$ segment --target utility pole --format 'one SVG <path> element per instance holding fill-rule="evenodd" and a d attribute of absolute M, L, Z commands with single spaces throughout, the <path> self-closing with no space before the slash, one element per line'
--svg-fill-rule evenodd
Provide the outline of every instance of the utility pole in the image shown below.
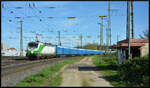
<path fill-rule="evenodd" d="M 133 7 L 134 9 L 133 5 L 133 1 L 131 1 L 131 18 L 132 26 L 132 30 L 131 35 L 132 33 L 132 40 L 134 37 L 134 12 Z"/>
<path fill-rule="evenodd" d="M 97 23 L 101 25 L 100 30 L 100 45 L 102 50 L 103 48 L 103 18 L 107 16 L 99 16 L 101 19 L 102 20 L 101 23 Z"/>
<path fill-rule="evenodd" d="M 128 37 L 126 37 L 128 40 L 128 60 L 130 57 L 130 1 L 127 1 L 127 35 L 126 36 Z"/>
<path fill-rule="evenodd" d="M 81 34 L 80 37 L 80 41 L 81 47 L 82 49 L 82 38 L 83 38 Z"/>
<path fill-rule="evenodd" d="M 108 36 L 109 38 L 108 32 L 108 28 L 106 28 L 106 51 L 108 51 L 108 47 L 109 43 L 108 45 L 109 41 Z"/>
<path fill-rule="evenodd" d="M 107 34 L 108 38 L 107 39 L 108 43 L 107 41 L 108 47 L 111 45 L 111 29 L 110 24 L 111 26 L 110 15 L 110 0 L 108 3 L 108 25 Z"/>
<path fill-rule="evenodd" d="M 103 46 L 103 18 L 107 16 L 98 16 L 101 18 L 102 22 L 101 23 L 97 23 L 101 25 L 100 34 L 100 46 Z M 101 54 L 100 57 L 100 64 L 102 60 Z"/>
<path fill-rule="evenodd" d="M 116 43 L 117 47 L 116 45 L 117 53 L 117 57 L 118 59 L 117 58 L 118 64 L 118 71 L 120 68 L 120 64 L 119 60 L 118 47 L 119 35 L 117 32 L 117 45 Z"/>
<path fill-rule="evenodd" d="M 108 24 L 108 28 L 106 30 L 106 47 L 107 45 L 106 50 L 108 53 L 108 48 L 111 44 L 111 33 L 110 20 L 110 0 L 108 3 L 108 21 L 107 19 Z"/>
<path fill-rule="evenodd" d="M 100 42 L 99 49 L 101 49 L 102 43 L 102 23 L 97 23 L 100 24 Z"/>
<path fill-rule="evenodd" d="M 117 58 L 118 56 L 118 44 L 119 38 L 119 34 L 117 32 L 117 45 L 116 43 L 117 47 L 116 45 L 117 53 Z M 118 66 L 119 64 L 119 58 L 118 60 Z"/>
<path fill-rule="evenodd" d="M 118 44 L 119 38 L 119 34 L 117 32 L 117 48 L 116 48 L 118 52 Z"/>
<path fill-rule="evenodd" d="M 22 30 L 22 22 L 24 21 L 20 21 L 20 26 L 21 24 L 20 29 L 20 56 L 23 56 L 23 44 L 22 35 L 23 37 Z"/>
<path fill-rule="evenodd" d="M 36 41 L 38 41 L 38 38 L 36 33 Z"/>
<path fill-rule="evenodd" d="M 58 45 L 61 46 L 60 35 L 60 31 L 58 31 Z"/>
<path fill-rule="evenodd" d="M 101 38 L 100 43 L 101 41 L 101 48 L 103 48 L 103 17 L 101 17 L 102 22 L 100 23 L 102 23 L 101 26 L 100 34 Z"/>

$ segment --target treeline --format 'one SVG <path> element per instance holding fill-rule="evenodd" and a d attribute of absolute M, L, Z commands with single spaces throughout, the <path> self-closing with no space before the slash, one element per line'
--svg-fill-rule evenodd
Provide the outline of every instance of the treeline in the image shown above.
<path fill-rule="evenodd" d="M 76 48 L 88 49 L 97 50 L 106 50 L 107 48 L 107 46 L 105 45 L 101 46 L 97 44 L 93 43 L 88 43 L 88 44 L 81 46 L 83 47 L 79 46 L 75 47 Z"/>

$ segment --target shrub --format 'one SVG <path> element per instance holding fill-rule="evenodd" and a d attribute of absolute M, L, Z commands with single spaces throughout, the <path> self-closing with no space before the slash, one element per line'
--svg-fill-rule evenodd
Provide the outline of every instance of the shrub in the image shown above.
<path fill-rule="evenodd" d="M 142 86 L 140 87 L 144 86 L 148 86 L 149 84 L 148 85 L 149 81 L 149 66 L 148 68 L 149 64 L 149 59 L 148 57 L 150 56 L 146 55 L 148 56 L 141 57 L 137 57 L 130 59 L 126 61 L 122 64 L 121 64 L 119 73 L 117 74 L 120 76 L 120 80 L 125 82 L 126 83 L 130 86 Z"/>

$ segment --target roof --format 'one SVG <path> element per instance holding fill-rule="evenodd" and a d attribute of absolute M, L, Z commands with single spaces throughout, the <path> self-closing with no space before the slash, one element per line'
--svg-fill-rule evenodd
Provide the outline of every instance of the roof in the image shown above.
<path fill-rule="evenodd" d="M 130 42 L 133 43 L 149 43 L 149 39 L 130 39 Z M 128 43 L 128 39 L 120 41 L 117 43 Z"/>
<path fill-rule="evenodd" d="M 131 39 L 130 42 L 131 40 L 130 45 L 132 47 L 140 47 L 145 45 L 145 43 L 149 43 L 149 39 Z M 120 47 L 127 47 L 128 45 L 128 40 L 126 40 L 128 39 L 117 42 Z"/>
<path fill-rule="evenodd" d="M 139 46 L 144 46 L 146 44 L 138 43 L 132 43 L 129 45 L 133 47 L 134 46 L 141 47 Z M 128 43 L 121 43 L 120 46 L 124 47 L 128 46 Z"/>
<path fill-rule="evenodd" d="M 114 44 L 112 45 L 108 48 L 112 48 L 112 49 L 117 47 L 118 46 Z"/>
<path fill-rule="evenodd" d="M 10 48 L 7 50 L 17 50 L 14 48 Z"/>

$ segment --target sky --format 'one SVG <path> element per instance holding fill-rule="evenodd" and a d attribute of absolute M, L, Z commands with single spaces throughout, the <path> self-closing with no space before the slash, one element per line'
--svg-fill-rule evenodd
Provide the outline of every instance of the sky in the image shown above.
<path fill-rule="evenodd" d="M 1 42 L 7 44 L 9 48 L 16 48 L 18 51 L 20 48 L 20 28 L 21 26 L 19 21 L 21 20 L 23 21 L 22 25 L 23 35 L 23 49 L 25 50 L 28 42 L 35 41 L 36 39 L 36 35 L 38 32 L 38 40 L 42 42 L 45 42 L 54 44 L 58 44 L 58 31 L 60 31 L 60 34 L 62 46 L 67 47 L 74 47 L 78 45 L 80 45 L 80 41 L 79 36 L 82 35 L 83 37 L 83 45 L 87 44 L 88 43 L 95 43 L 99 44 L 100 39 L 97 37 L 100 33 L 100 24 L 96 24 L 102 21 L 98 16 L 108 16 L 108 1 L 2 1 L 1 6 L 1 25 Z M 110 2 L 111 6 L 111 29 L 112 39 L 111 37 L 112 43 L 110 44 L 115 44 L 117 41 L 117 33 L 119 36 L 119 40 L 124 40 L 126 37 L 126 27 L 127 15 L 126 17 L 127 11 L 127 2 L 125 1 L 112 1 Z M 143 31 L 149 28 L 149 8 L 148 1 L 135 1 L 134 4 L 134 28 L 135 38 L 140 38 L 139 35 L 143 33 Z M 103 20 L 104 25 L 103 30 L 103 38 L 104 36 L 103 42 L 106 43 L 106 28 L 108 27 L 108 23 L 107 22 L 108 18 L 107 17 Z M 67 19 L 67 17 L 77 17 L 74 19 Z M 87 36 L 91 36 L 91 38 L 87 38 Z M 50 7 L 56 7 L 54 8 L 48 8 Z M 23 7 L 21 8 L 16 8 L 18 7 Z M 19 17 L 21 18 L 16 18 Z"/>

